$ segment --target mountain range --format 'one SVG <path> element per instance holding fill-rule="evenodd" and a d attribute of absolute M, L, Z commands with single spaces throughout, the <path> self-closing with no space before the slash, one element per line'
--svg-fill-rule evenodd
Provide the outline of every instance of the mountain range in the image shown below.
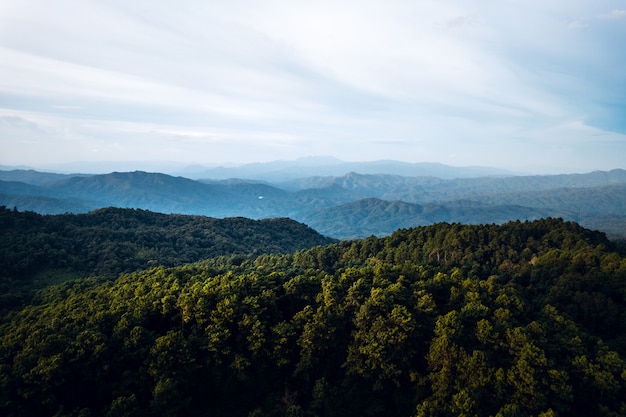
<path fill-rule="evenodd" d="M 208 178 L 219 179 L 242 178 L 253 178 L 276 183 L 315 176 L 321 173 L 326 176 L 341 176 L 348 172 L 358 172 L 364 174 L 386 174 L 406 176 L 434 176 L 446 179 L 462 177 L 474 177 L 512 175 L 511 171 L 496 168 L 477 166 L 456 167 L 434 162 L 426 162 L 412 163 L 389 160 L 384 160 L 361 162 L 349 162 L 329 157 L 309 157 L 291 161 L 278 161 L 246 164 L 239 166 L 221 166 L 209 168 L 204 168 L 200 166 L 188 167 L 173 174 L 196 179 Z"/>
<path fill-rule="evenodd" d="M 380 161 L 368 164 L 361 162 L 361 172 L 351 171 L 336 175 L 324 171 L 324 165 L 310 165 L 310 170 L 302 168 L 299 175 L 278 175 L 277 165 L 258 165 L 265 169 L 265 174 L 250 172 L 250 178 L 224 179 L 215 170 L 215 177 L 196 180 L 185 177 L 139 171 L 93 175 L 79 174 L 58 174 L 26 170 L 0 171 L 0 205 L 44 214 L 81 213 L 104 207 L 138 208 L 165 213 L 195 214 L 219 218 L 240 216 L 255 219 L 278 217 L 289 217 L 310 226 L 326 236 L 343 239 L 387 235 L 397 229 L 440 222 L 477 223 L 501 223 L 511 220 L 531 220 L 548 217 L 561 217 L 604 232 L 611 238 L 626 238 L 626 171 L 621 169 L 578 174 L 524 176 L 500 173 L 483 168 L 459 168 L 455 178 L 433 175 L 443 170 L 452 176 L 455 168 L 437 164 L 423 175 L 406 175 L 375 173 L 377 168 L 395 166 L 397 171 L 411 166 L 415 173 L 417 165 Z M 328 161 L 326 165 L 344 169 L 348 163 Z M 358 168 L 357 162 L 351 168 Z"/>

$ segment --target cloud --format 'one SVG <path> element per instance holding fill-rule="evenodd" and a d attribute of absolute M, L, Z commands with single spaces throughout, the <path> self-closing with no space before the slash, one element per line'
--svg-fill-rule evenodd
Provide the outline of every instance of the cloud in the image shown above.
<path fill-rule="evenodd" d="M 611 12 L 602 14 L 599 17 L 602 19 L 626 19 L 626 9 L 613 9 Z"/>
<path fill-rule="evenodd" d="M 570 22 L 568 26 L 571 29 L 585 29 L 589 27 L 589 23 L 588 23 L 584 21 L 576 20 L 571 22 Z"/>
<path fill-rule="evenodd" d="M 53 109 L 66 110 L 80 110 L 81 108 L 80 106 L 72 105 L 53 105 L 51 106 Z"/>
<path fill-rule="evenodd" d="M 5 0 L 0 6 L 0 106 L 7 117 L 18 116 L 36 123 L 47 133 L 36 140 L 57 142 L 58 152 L 46 157 L 76 159 L 103 157 L 156 158 L 198 162 L 246 161 L 296 158 L 305 155 L 332 155 L 350 160 L 367 159 L 437 160 L 455 152 L 457 163 L 498 165 L 517 161 L 506 153 L 517 143 L 515 138 L 531 137 L 539 143 L 539 130 L 564 137 L 572 132 L 562 127 L 574 119 L 597 124 L 600 131 L 620 130 L 617 122 L 626 97 L 620 39 L 622 25 L 605 24 L 600 32 L 598 10 L 613 10 L 602 19 L 621 19 L 621 10 L 614 0 L 603 1 L 599 6 L 582 1 L 528 2 L 509 1 L 486 5 L 454 0 L 435 2 L 325 0 L 305 3 L 280 0 L 220 2 L 189 1 L 175 7 L 165 1 L 117 1 L 69 0 L 43 4 L 34 0 Z M 34 136 L 24 127 L 12 126 L 9 151 L 0 160 L 29 155 L 21 141 Z M 89 145 L 67 147 L 70 136 Z M 556 140 L 546 135 L 542 140 L 547 145 Z"/>
<path fill-rule="evenodd" d="M 472 27 L 478 25 L 479 21 L 478 17 L 472 14 L 464 15 L 455 17 L 447 21 L 444 25 L 447 29 L 463 28 L 468 27 Z"/>
<path fill-rule="evenodd" d="M 609 12 L 600 14 L 594 17 L 583 19 L 574 20 L 569 23 L 568 27 L 571 29 L 585 29 L 591 27 L 591 21 L 596 20 L 617 20 L 626 19 L 626 9 L 614 9 Z"/>
<path fill-rule="evenodd" d="M 259 115 L 259 110 L 241 101 L 236 101 L 229 97 L 214 91 L 203 91 L 151 80 L 123 73 L 46 58 L 16 51 L 6 48 L 0 48 L 0 55 L 5 63 L 0 65 L 1 72 L 5 75 L 0 82 L 0 88 L 4 93 L 23 94 L 51 99 L 66 98 L 70 100 L 86 100 L 104 102 L 119 102 L 142 105 L 156 105 L 173 108 L 194 109 L 216 114 L 245 117 Z"/>
<path fill-rule="evenodd" d="M 411 142 L 411 141 L 407 139 L 391 138 L 371 138 L 366 140 L 368 141 L 368 142 L 379 145 L 402 146 L 406 146 L 412 143 Z"/>

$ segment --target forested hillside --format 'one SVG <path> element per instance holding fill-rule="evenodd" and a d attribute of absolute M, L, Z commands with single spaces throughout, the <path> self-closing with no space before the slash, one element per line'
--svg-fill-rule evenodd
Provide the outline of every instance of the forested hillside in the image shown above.
<path fill-rule="evenodd" d="M 389 234 L 390 230 L 419 226 L 423 226 L 443 222 L 469 224 L 505 223 L 511 219 L 524 220 L 532 220 L 549 217 L 558 217 L 565 213 L 556 210 L 507 205 L 494 206 L 476 201 L 466 200 L 451 202 L 447 204 L 430 204 L 422 205 L 397 201 L 387 201 L 373 198 L 369 198 L 325 209 L 313 211 L 300 216 L 300 220 L 326 235 L 356 238 L 362 238 L 373 235 L 382 236 Z M 609 225 L 618 227 L 617 236 L 622 236 L 626 229 L 618 226 L 626 225 L 626 217 L 622 220 L 620 216 L 612 219 Z M 607 227 L 605 222 L 598 225 Z"/>
<path fill-rule="evenodd" d="M 254 220 L 242 218 L 215 219 L 202 216 L 168 215 L 142 210 L 109 208 L 96 210 L 87 214 L 41 215 L 31 212 L 20 212 L 0 206 L 0 314 L 4 309 L 17 306 L 29 299 L 33 291 L 46 285 L 73 277 L 92 275 L 114 277 L 123 272 L 130 272 L 159 265 L 168 266 L 179 265 L 221 255 L 273 253 L 290 253 L 296 250 L 334 242 L 302 224 L 289 219 Z"/>
<path fill-rule="evenodd" d="M 400 230 L 388 237 L 330 244 L 288 254 L 214 258 L 190 265 L 168 268 L 160 267 L 122 276 L 115 281 L 80 280 L 51 287 L 39 293 L 36 303 L 6 317 L 0 329 L 0 415 L 9 416 L 540 416 L 626 416 L 626 260 L 602 234 L 556 218 L 538 221 L 476 226 L 444 224 Z"/>

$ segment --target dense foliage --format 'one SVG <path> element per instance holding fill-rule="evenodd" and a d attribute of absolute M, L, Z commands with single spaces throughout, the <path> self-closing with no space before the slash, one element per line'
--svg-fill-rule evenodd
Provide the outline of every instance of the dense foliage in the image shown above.
<path fill-rule="evenodd" d="M 397 231 L 391 237 L 339 243 L 283 255 L 215 258 L 187 266 L 152 269 L 123 276 L 113 282 L 73 281 L 41 291 L 35 304 L 8 316 L 0 329 L 0 414 L 7 416 L 158 416 L 162 415 L 211 416 L 555 416 L 626 415 L 626 259 L 614 251 L 603 235 L 557 219 L 481 226 L 446 224 Z"/>
<path fill-rule="evenodd" d="M 131 272 L 159 265 L 173 266 L 222 255 L 259 253 L 290 253 L 296 250 L 333 242 L 308 227 L 289 219 L 254 220 L 242 218 L 215 219 L 202 216 L 168 215 L 142 210 L 112 208 L 100 209 L 86 214 L 42 215 L 31 212 L 21 212 L 0 206 L 0 311 L 19 305 L 30 299 L 33 290 L 68 278 L 88 275 L 115 276 L 123 272 Z"/>

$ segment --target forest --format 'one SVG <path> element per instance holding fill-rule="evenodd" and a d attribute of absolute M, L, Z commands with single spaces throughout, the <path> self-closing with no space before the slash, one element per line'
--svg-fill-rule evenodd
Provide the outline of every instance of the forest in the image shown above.
<path fill-rule="evenodd" d="M 35 291 L 48 285 L 83 276 L 117 277 L 120 273 L 137 271 L 153 266 L 169 266 L 180 265 L 219 255 L 274 253 L 290 253 L 296 250 L 334 242 L 305 225 L 286 218 L 255 220 L 240 218 L 215 219 L 203 216 L 167 215 L 139 209 L 105 208 L 82 214 L 41 215 L 33 212 L 12 210 L 0 205 L 0 312 L 22 305 L 30 300 Z"/>
<path fill-rule="evenodd" d="M 124 274 L 113 280 L 94 277 L 68 281 L 39 290 L 30 304 L 5 314 L 0 325 L 0 414 L 4 416 L 367 416 L 626 416 L 626 257 L 605 235 L 555 217 L 542 220 L 485 225 L 438 224 L 398 230 L 388 237 L 336 242 L 283 253 L 216 256 L 185 265 L 160 266 Z"/>

